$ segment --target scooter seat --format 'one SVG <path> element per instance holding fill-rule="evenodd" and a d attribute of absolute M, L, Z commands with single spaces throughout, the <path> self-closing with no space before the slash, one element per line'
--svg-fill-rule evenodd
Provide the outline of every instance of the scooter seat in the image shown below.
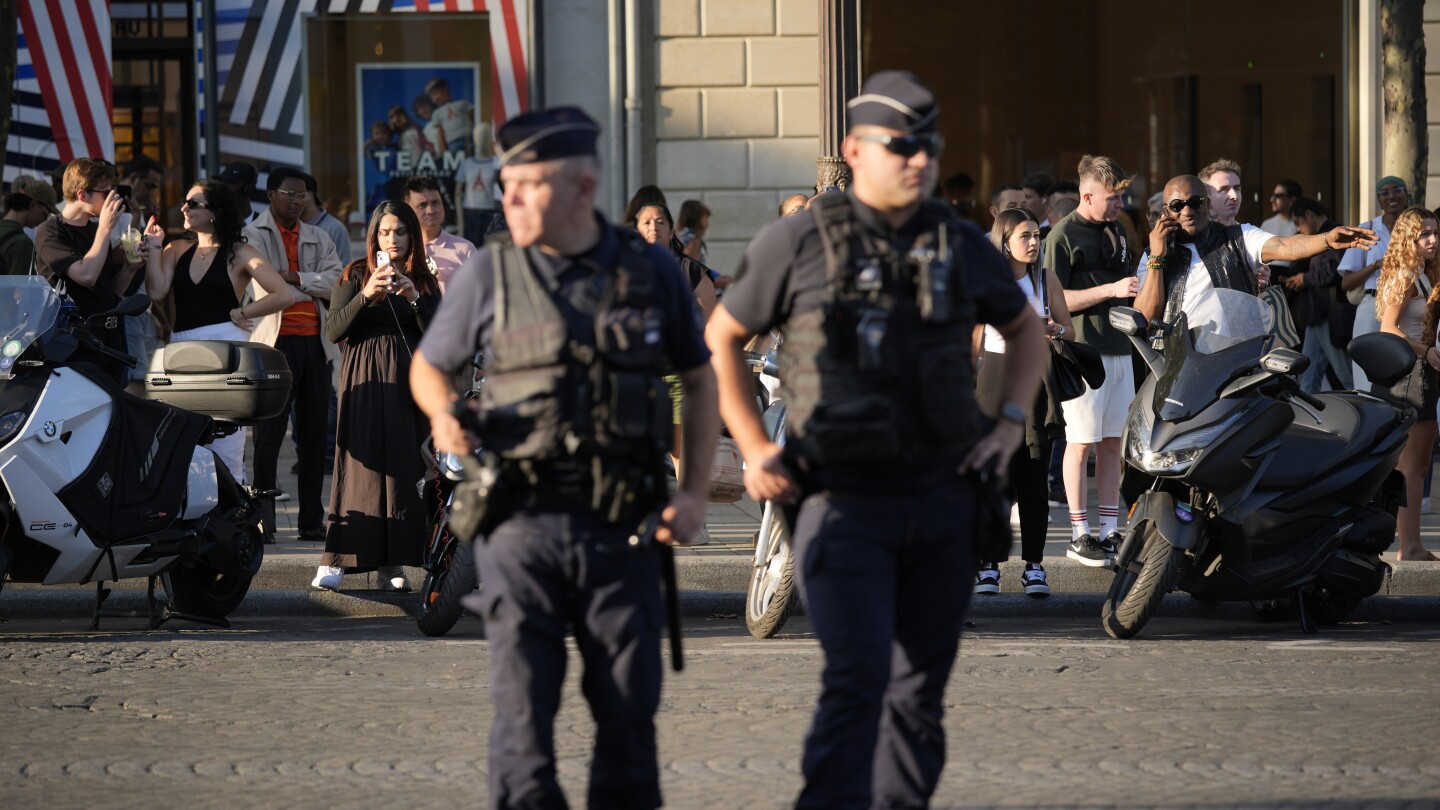
<path fill-rule="evenodd" d="M 1320 472 L 1337 466 L 1353 455 L 1369 452 L 1374 441 L 1356 441 L 1357 437 L 1374 437 L 1386 423 L 1395 423 L 1395 411 L 1389 405 L 1349 393 L 1329 393 L 1317 395 L 1326 407 L 1320 413 L 1322 420 L 1318 425 L 1312 415 L 1298 404 L 1294 405 L 1295 419 L 1282 433 L 1281 446 L 1263 478 L 1266 489 L 1300 485 L 1314 480 Z"/>

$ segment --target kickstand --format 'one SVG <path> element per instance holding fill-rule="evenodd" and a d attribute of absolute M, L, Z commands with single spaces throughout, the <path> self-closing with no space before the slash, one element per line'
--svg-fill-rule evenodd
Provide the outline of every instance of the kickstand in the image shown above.
<path fill-rule="evenodd" d="M 1297 588 L 1294 595 L 1294 600 L 1298 612 L 1302 634 L 1313 635 L 1318 633 L 1318 627 L 1310 613 L 1307 606 L 1307 591 L 1303 588 Z"/>
<path fill-rule="evenodd" d="M 154 593 L 155 576 L 150 577 L 150 603 L 152 607 L 151 624 L 151 629 L 157 629 L 165 623 L 171 620 L 180 620 L 225 629 L 229 629 L 232 625 L 224 618 L 202 616 L 181 612 L 174 608 L 174 590 L 170 574 L 168 570 L 159 575 L 163 582 L 167 598 L 162 610 L 157 619 L 152 608 L 156 604 Z"/>
<path fill-rule="evenodd" d="M 95 605 L 92 617 L 92 623 L 89 629 L 93 631 L 98 630 L 101 617 L 113 615 L 102 612 L 102 606 L 111 593 L 111 590 L 105 587 L 103 581 L 96 581 L 96 594 Z"/>

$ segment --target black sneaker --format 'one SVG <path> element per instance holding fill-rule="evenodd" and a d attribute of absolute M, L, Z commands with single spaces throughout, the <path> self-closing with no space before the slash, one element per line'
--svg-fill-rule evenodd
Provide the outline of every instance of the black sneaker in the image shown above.
<path fill-rule="evenodd" d="M 1026 595 L 1036 599 L 1044 598 L 1050 594 L 1050 590 L 1044 568 L 1040 564 L 1027 563 L 1022 573 L 1022 584 Z"/>
<path fill-rule="evenodd" d="M 999 582 L 1000 573 L 996 564 L 982 564 L 977 571 L 974 589 L 974 594 L 991 595 L 998 594 L 1000 590 Z"/>
<path fill-rule="evenodd" d="M 1063 487 L 1051 487 L 1048 493 L 1048 502 L 1049 506 L 1057 508 L 1068 508 L 1068 500 Z"/>
<path fill-rule="evenodd" d="M 1087 534 L 1072 541 L 1069 545 L 1066 553 L 1069 558 L 1091 567 L 1109 567 L 1112 559 L 1100 542 L 1092 535 Z"/>
<path fill-rule="evenodd" d="M 1123 543 L 1124 538 L 1119 531 L 1112 531 L 1100 542 L 1100 546 L 1106 551 L 1112 562 L 1116 556 L 1118 551 L 1118 546 Z"/>

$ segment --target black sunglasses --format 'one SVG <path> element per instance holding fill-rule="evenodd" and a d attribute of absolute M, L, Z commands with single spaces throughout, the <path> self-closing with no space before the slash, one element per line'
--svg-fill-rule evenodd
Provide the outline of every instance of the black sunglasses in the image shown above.
<path fill-rule="evenodd" d="M 205 210 L 209 208 L 208 203 L 200 201 L 194 198 L 190 198 L 185 200 L 182 204 L 183 207 L 189 209 L 200 209 Z"/>
<path fill-rule="evenodd" d="M 858 140 L 881 144 L 891 153 L 907 158 L 912 157 L 923 150 L 930 157 L 937 156 L 944 148 L 944 139 L 940 134 L 895 136 L 876 134 L 855 136 Z"/>
<path fill-rule="evenodd" d="M 1201 210 L 1209 200 L 1205 197 L 1196 195 L 1186 199 L 1174 199 L 1166 203 L 1166 207 L 1173 213 L 1179 214 L 1184 208 L 1188 207 L 1194 210 Z"/>

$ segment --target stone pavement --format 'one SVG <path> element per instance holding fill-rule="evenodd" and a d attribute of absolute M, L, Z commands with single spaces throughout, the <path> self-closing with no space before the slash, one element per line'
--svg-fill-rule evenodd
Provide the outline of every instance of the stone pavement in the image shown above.
<path fill-rule="evenodd" d="M 1440 634 L 1433 625 L 1408 621 L 1346 624 L 1309 639 L 1272 625 L 1156 619 L 1146 636 L 1126 643 L 1105 638 L 1093 620 L 1064 619 L 1038 624 L 1016 617 L 996 617 L 967 632 L 946 695 L 947 762 L 934 807 L 1392 808 L 1440 806 L 1440 759 L 1434 754 L 1434 674 L 1440 670 Z M 484 806 L 486 769 L 488 647 L 477 623 L 465 623 L 446 639 L 424 639 L 405 620 L 249 620 L 236 631 L 86 632 L 78 620 L 0 623 L 0 726 L 13 731 L 0 738 L 0 795 L 8 807 L 274 807 L 443 808 Z M 821 653 L 803 618 L 776 640 L 753 642 L 734 618 L 687 621 L 687 670 L 666 675 L 657 726 L 666 806 L 699 810 L 788 808 L 800 786 L 799 756 L 817 693 Z M 582 807 L 593 724 L 580 696 L 578 656 L 573 652 L 556 737 L 560 780 L 575 807 Z"/>

